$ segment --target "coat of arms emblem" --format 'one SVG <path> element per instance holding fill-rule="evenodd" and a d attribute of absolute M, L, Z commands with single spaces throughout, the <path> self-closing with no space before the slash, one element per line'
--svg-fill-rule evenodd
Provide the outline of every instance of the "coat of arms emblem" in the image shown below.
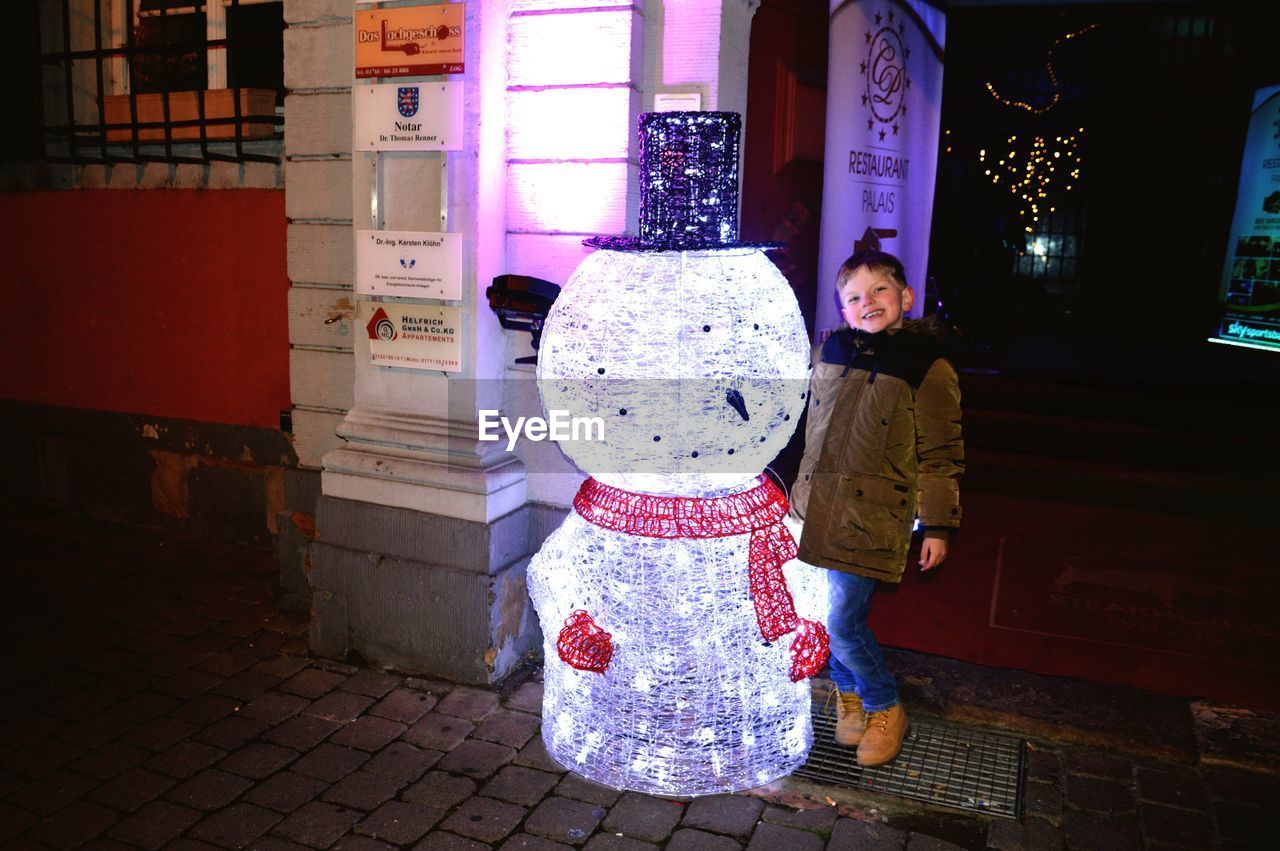
<path fill-rule="evenodd" d="M 408 118 L 412 117 L 417 113 L 419 106 L 419 88 L 416 86 L 398 87 L 398 92 L 397 103 L 399 112 L 403 117 Z"/>

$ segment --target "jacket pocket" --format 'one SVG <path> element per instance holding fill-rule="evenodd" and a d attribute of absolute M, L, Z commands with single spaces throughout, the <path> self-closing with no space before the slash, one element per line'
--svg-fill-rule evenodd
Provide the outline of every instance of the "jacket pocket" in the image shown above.
<path fill-rule="evenodd" d="M 880 477 L 864 475 L 841 476 L 839 495 L 832 507 L 833 517 L 831 542 L 834 551 L 847 561 L 857 564 L 857 554 L 863 554 L 878 559 L 896 559 L 910 533 L 911 505 L 911 493 L 898 489 L 904 486 Z"/>

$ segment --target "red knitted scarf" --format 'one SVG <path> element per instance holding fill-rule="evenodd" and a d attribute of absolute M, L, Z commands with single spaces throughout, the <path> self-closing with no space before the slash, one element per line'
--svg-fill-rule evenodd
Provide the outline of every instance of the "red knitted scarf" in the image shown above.
<path fill-rule="evenodd" d="M 790 507 L 785 496 L 772 480 L 762 475 L 757 486 L 741 493 L 711 498 L 664 496 L 628 492 L 588 478 L 573 499 L 576 512 L 593 525 L 637 536 L 657 538 L 710 538 L 749 534 L 749 588 L 761 634 L 767 642 L 793 631 L 797 634 L 790 647 L 792 681 L 798 681 L 820 672 L 828 657 L 829 637 L 822 623 L 798 617 L 792 596 L 787 587 L 782 565 L 798 553 L 794 539 L 782 522 Z M 612 658 L 610 635 L 599 628 L 585 611 L 575 611 L 566 622 L 556 646 L 562 659 L 575 668 L 603 672 Z"/>

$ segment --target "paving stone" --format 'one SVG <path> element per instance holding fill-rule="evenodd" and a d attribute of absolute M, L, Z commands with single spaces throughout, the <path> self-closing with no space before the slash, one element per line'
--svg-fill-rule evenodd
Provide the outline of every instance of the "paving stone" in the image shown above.
<path fill-rule="evenodd" d="M 455 834 L 443 831 L 437 831 L 426 836 L 414 847 L 414 851 L 490 851 L 490 846 Z"/>
<path fill-rule="evenodd" d="M 308 752 L 292 765 L 292 771 L 330 782 L 336 782 L 351 773 L 369 759 L 369 755 L 361 751 L 324 743 Z"/>
<path fill-rule="evenodd" d="M 332 743 L 367 751 L 376 751 L 401 736 L 408 728 L 402 723 L 374 716 L 367 715 L 347 724 L 330 739 Z"/>
<path fill-rule="evenodd" d="M 263 739 L 272 743 L 297 750 L 307 750 L 317 745 L 343 726 L 338 722 L 307 716 L 301 716 L 290 719 L 262 734 Z"/>
<path fill-rule="evenodd" d="M 71 771 L 60 769 L 52 772 L 39 779 L 24 786 L 8 797 L 8 802 L 41 815 L 47 816 L 78 799 L 97 786 L 97 781 Z"/>
<path fill-rule="evenodd" d="M 999 851 L 1060 851 L 1063 847 L 1064 835 L 1062 830 L 1048 821 L 1029 815 L 1020 822 L 1003 819 L 992 819 L 988 833 L 988 846 Z"/>
<path fill-rule="evenodd" d="M 1213 823 L 1207 813 L 1190 811 L 1177 808 L 1148 803 L 1141 806 L 1140 817 L 1144 837 L 1148 840 L 1161 841 L 1196 848 L 1212 848 Z"/>
<path fill-rule="evenodd" d="M 1041 782 L 1027 781 L 1024 787 L 1024 809 L 1029 814 L 1042 816 L 1060 827 L 1063 801 L 1061 790 L 1056 786 Z"/>
<path fill-rule="evenodd" d="M 297 759 L 299 755 L 297 751 L 259 742 L 255 742 L 247 745 L 232 753 L 221 762 L 219 766 L 223 770 L 255 779 L 265 778 Z"/>
<path fill-rule="evenodd" d="M 519 766 L 509 765 L 500 770 L 481 790 L 482 795 L 532 807 L 544 798 L 558 782 L 560 776 Z"/>
<path fill-rule="evenodd" d="M 1212 798 L 1238 802 L 1265 809 L 1280 809 L 1280 784 L 1276 783 L 1273 776 L 1226 766 L 1206 766 L 1203 771 L 1205 782 Z"/>
<path fill-rule="evenodd" d="M 394 851 L 395 846 L 376 838 L 354 834 L 348 834 L 337 841 L 332 847 L 335 851 Z"/>
<path fill-rule="evenodd" d="M 464 774 L 479 779 L 487 778 L 515 757 L 516 751 L 509 747 L 493 743 L 467 740 L 448 752 L 439 763 L 441 770 Z"/>
<path fill-rule="evenodd" d="M 284 680 L 289 678 L 308 667 L 310 660 L 304 657 L 288 655 L 278 655 L 272 658 L 260 660 L 250 669 L 254 672 Z"/>
<path fill-rule="evenodd" d="M 449 808 L 444 806 L 398 801 L 387 801 L 355 827 L 357 832 L 401 846 L 417 841 L 443 817 Z"/>
<path fill-rule="evenodd" d="M 438 699 L 430 694 L 406 688 L 396 688 L 388 693 L 368 710 L 368 714 L 408 725 L 412 725 L 437 706 Z"/>
<path fill-rule="evenodd" d="M 943 839 L 919 833 L 912 833 L 907 840 L 906 851 L 964 851 L 964 847 Z"/>
<path fill-rule="evenodd" d="M 116 699 L 109 695 L 87 691 L 81 691 L 58 697 L 44 704 L 41 711 L 47 715 L 70 722 L 75 722 L 116 705 Z"/>
<path fill-rule="evenodd" d="M 256 664 L 258 658 L 254 655 L 229 649 L 214 654 L 198 664 L 197 668 L 216 674 L 224 678 L 230 678 L 243 672 Z M 276 682 L 280 682 L 281 677 L 271 677 Z"/>
<path fill-rule="evenodd" d="M 1135 809 L 1136 803 L 1130 785 L 1123 782 L 1082 775 L 1067 775 L 1065 786 L 1065 800 L 1069 805 L 1081 809 L 1109 813 L 1131 812 Z"/>
<path fill-rule="evenodd" d="M 371 670 L 361 670 L 351 676 L 339 687 L 343 690 L 361 694 L 380 699 L 400 685 L 401 678 L 395 675 Z"/>
<path fill-rule="evenodd" d="M 168 713 L 179 705 L 179 701 L 171 697 L 151 692 L 146 692 L 134 696 L 117 704 L 113 710 L 115 714 L 136 722 L 144 722 Z"/>
<path fill-rule="evenodd" d="M 1033 751 L 1028 751 L 1026 755 L 1027 761 L 1027 778 L 1053 784 L 1059 784 L 1062 777 L 1061 756 L 1058 752 L 1041 749 Z"/>
<path fill-rule="evenodd" d="M 398 779 L 407 782 L 415 781 L 442 758 L 443 754 L 438 751 L 417 748 L 405 742 L 397 742 L 390 745 L 377 754 L 364 766 L 366 770 Z"/>
<path fill-rule="evenodd" d="M 217 762 L 226 755 L 225 751 L 193 741 L 183 741 L 147 760 L 144 764 L 146 768 L 179 778 L 189 777 Z"/>
<path fill-rule="evenodd" d="M 504 703 L 508 708 L 540 715 L 543 697 L 543 684 L 538 682 L 526 682 L 510 695 Z"/>
<path fill-rule="evenodd" d="M 1086 849 L 1093 851 L 1129 851 L 1142 847 L 1136 820 L 1131 817 L 1068 810 L 1065 814 L 1065 839 L 1068 847 Z"/>
<path fill-rule="evenodd" d="M 499 851 L 572 851 L 573 846 L 567 845 L 542 837 L 523 833 L 511 836 L 499 847 Z"/>
<path fill-rule="evenodd" d="M 245 778 L 215 769 L 210 769 L 200 773 L 168 792 L 167 799 L 177 804 L 205 811 L 213 810 L 227 805 L 252 785 L 251 781 Z"/>
<path fill-rule="evenodd" d="M 668 838 L 685 813 L 685 806 L 676 802 L 634 792 L 626 792 L 611 809 L 603 823 L 603 829 L 611 833 L 620 833 L 633 838 L 658 843 Z"/>
<path fill-rule="evenodd" d="M 1207 809 L 1209 802 L 1208 794 L 1203 784 L 1196 775 L 1177 774 L 1146 768 L 1138 768 L 1136 773 L 1138 797 L 1143 800 L 1192 809 Z"/>
<path fill-rule="evenodd" d="M 127 812 L 131 812 L 158 798 L 174 785 L 175 781 L 170 777 L 140 768 L 133 768 L 94 789 L 89 795 L 93 800 Z"/>
<path fill-rule="evenodd" d="M 160 849 L 199 820 L 201 813 L 163 801 L 158 801 L 149 804 L 110 828 L 107 833 L 113 838 L 149 849 Z"/>
<path fill-rule="evenodd" d="M 292 812 L 313 799 L 328 786 L 326 782 L 289 771 L 283 771 L 272 776 L 254 786 L 244 797 L 244 800 L 287 814 Z"/>
<path fill-rule="evenodd" d="M 750 835 L 760 817 L 764 804 L 760 799 L 750 797 L 731 795 L 714 795 L 694 799 L 687 807 L 682 824 L 686 827 L 690 827 L 743 837 Z"/>
<path fill-rule="evenodd" d="M 113 742 L 71 763 L 70 768 L 101 780 L 112 778 L 127 770 L 141 764 L 151 753 L 138 747 L 118 742 Z"/>
<path fill-rule="evenodd" d="M 513 762 L 515 764 L 544 771 L 563 773 L 567 770 L 557 762 L 547 753 L 543 739 L 539 736 L 532 739 L 517 755 Z"/>
<path fill-rule="evenodd" d="M 839 818 L 836 823 L 827 847 L 827 851 L 901 851 L 905 846 L 907 838 L 906 832 L 882 823 L 848 818 Z"/>
<path fill-rule="evenodd" d="M 611 833 L 598 833 L 589 839 L 583 851 L 658 851 L 658 846 L 647 842 Z"/>
<path fill-rule="evenodd" d="M 187 722 L 165 717 L 161 717 L 141 724 L 121 737 L 122 741 L 155 751 L 161 751 L 200 731 L 200 727 Z"/>
<path fill-rule="evenodd" d="M 490 843 L 496 842 L 508 835 L 525 816 L 527 810 L 518 806 L 484 797 L 474 797 L 466 800 L 441 825 L 443 829 L 471 838 Z"/>
<path fill-rule="evenodd" d="M 499 708 L 490 714 L 479 723 L 472 734 L 473 738 L 504 744 L 517 749 L 521 748 L 535 735 L 541 723 L 540 717 L 521 712 L 507 710 Z"/>
<path fill-rule="evenodd" d="M 204 727 L 218 720 L 226 717 L 239 709 L 240 703 L 234 699 L 219 695 L 209 694 L 203 694 L 187 700 L 173 711 L 169 716 Z"/>
<path fill-rule="evenodd" d="M 759 825 L 752 835 L 748 848 L 752 851 L 776 851 L 781 848 L 790 851 L 823 851 L 824 843 L 823 839 L 813 833 L 766 822 Z"/>
<path fill-rule="evenodd" d="M 314 801 L 303 806 L 276 826 L 272 831 L 276 835 L 316 848 L 326 848 L 351 829 L 363 814 L 357 811 L 323 802 Z"/>
<path fill-rule="evenodd" d="M 57 738 L 81 748 L 96 748 L 101 747 L 123 735 L 135 727 L 135 723 L 108 713 L 98 713 L 86 717 L 57 732 Z"/>
<path fill-rule="evenodd" d="M 120 816 L 111 809 L 84 801 L 79 801 L 71 804 L 28 830 L 25 835 L 30 839 L 55 848 L 74 848 L 82 845 L 97 836 L 115 822 Z M 8 839 L 0 832 L 0 842 Z M 26 814 L 30 821 L 34 821 L 36 817 Z M 6 842 L 6 848 L 15 847 Z"/>
<path fill-rule="evenodd" d="M 0 770 L 0 800 L 14 792 L 24 787 L 26 783 L 20 776 L 12 772 Z"/>
<path fill-rule="evenodd" d="M 437 709 L 440 713 L 477 721 L 485 717 L 498 707 L 499 697 L 493 692 L 462 686 L 454 689 L 440 701 Z"/>
<path fill-rule="evenodd" d="M 366 696 L 344 691 L 335 691 L 313 702 L 304 710 L 302 714 L 326 719 L 343 723 L 350 723 L 360 716 L 363 711 L 374 703 L 374 699 Z"/>
<path fill-rule="evenodd" d="M 534 809 L 524 824 L 524 831 L 572 845 L 582 845 L 594 831 L 606 814 L 606 810 L 602 806 L 556 796 L 545 800 Z"/>
<path fill-rule="evenodd" d="M 1069 747 L 1064 750 L 1066 768 L 1069 773 L 1090 775 L 1126 781 L 1131 779 L 1133 767 L 1131 761 L 1125 757 L 1105 752 Z"/>
<path fill-rule="evenodd" d="M 300 672 L 279 685 L 279 690 L 285 692 L 309 699 L 315 699 L 321 697 L 340 685 L 348 678 L 344 675 L 314 668 L 310 668 Z"/>
<path fill-rule="evenodd" d="M 280 684 L 278 678 L 249 671 L 245 671 L 227 679 L 210 689 L 212 693 L 225 695 L 246 703 L 255 701 Z"/>
<path fill-rule="evenodd" d="M 473 725 L 467 720 L 432 712 L 426 715 L 409 729 L 402 737 L 406 741 L 421 747 L 444 751 L 448 751 L 462 742 L 473 729 Z"/>
<path fill-rule="evenodd" d="M 261 721 L 235 715 L 222 719 L 206 727 L 193 735 L 192 739 L 228 752 L 236 750 L 265 732 L 269 729 L 268 725 Z"/>
<path fill-rule="evenodd" d="M 676 832 L 669 843 L 665 847 L 665 851 L 737 851 L 743 847 L 739 842 L 726 836 L 709 833 L 689 828 L 685 828 Z"/>
<path fill-rule="evenodd" d="M 359 667 L 357 666 L 331 659 L 319 658 L 314 660 L 312 664 L 315 668 L 349 677 L 359 672 Z"/>
<path fill-rule="evenodd" d="M 779 806 L 767 806 L 762 815 L 762 821 L 827 835 L 831 833 L 838 815 L 837 809 L 832 806 L 810 809 L 795 809 Z"/>
<path fill-rule="evenodd" d="M 311 701 L 305 697 L 273 691 L 265 694 L 244 706 L 240 712 L 241 716 L 258 720 L 270 725 L 278 724 L 299 714 L 310 705 Z"/>
<path fill-rule="evenodd" d="M 24 809 L 0 803 L 0 843 L 3 843 L 21 833 L 37 821 L 38 817 L 34 814 Z"/>
<path fill-rule="evenodd" d="M 33 778 L 43 776 L 61 767 L 83 755 L 85 750 L 69 743 L 49 739 L 45 739 L 11 754 L 3 759 L 3 766 L 22 775 Z"/>
<path fill-rule="evenodd" d="M 394 797 L 401 787 L 405 785 L 403 781 L 361 770 L 353 772 L 329 788 L 321 797 L 325 801 L 366 811 L 370 811 Z"/>
<path fill-rule="evenodd" d="M 612 806 L 621 795 L 621 791 L 589 780 L 573 773 L 567 773 L 556 789 L 557 795 L 606 807 Z"/>
<path fill-rule="evenodd" d="M 402 682 L 405 688 L 430 694 L 438 698 L 445 696 L 455 688 L 454 684 L 445 681 L 414 677 L 408 677 Z"/>
<path fill-rule="evenodd" d="M 225 848 L 245 848 L 251 845 L 255 840 L 282 820 L 283 816 L 276 812 L 246 803 L 238 803 L 210 815 L 191 829 L 190 835 Z"/>
<path fill-rule="evenodd" d="M 441 771 L 431 771 L 419 781 L 406 789 L 402 797 L 407 801 L 450 808 L 474 794 L 477 788 L 475 782 L 468 778 L 449 774 Z"/>
<path fill-rule="evenodd" d="M 1225 839 L 1249 841 L 1258 841 L 1259 837 L 1270 836 L 1274 831 L 1274 819 L 1268 816 L 1268 810 L 1227 801 L 1215 801 L 1213 807 L 1220 835 Z"/>

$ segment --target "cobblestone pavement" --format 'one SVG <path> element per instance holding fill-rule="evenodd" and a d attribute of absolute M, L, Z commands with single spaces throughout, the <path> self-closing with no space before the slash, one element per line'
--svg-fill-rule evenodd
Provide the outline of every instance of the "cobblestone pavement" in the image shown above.
<path fill-rule="evenodd" d="M 535 676 L 501 693 L 315 660 L 307 655 L 303 619 L 282 615 L 274 602 L 275 556 L 162 532 L 48 515 L 18 514 L 5 521 L 9 539 L 2 626 L 8 656 L 0 706 L 0 842 L 7 848 L 260 848 L 587 849 L 593 851 L 720 849 L 998 849 L 1261 848 L 1280 799 L 1275 779 L 1241 770 L 1129 757 L 1044 741 L 1032 743 L 1022 822 L 951 813 L 845 789 L 788 781 L 755 793 L 680 801 L 609 790 L 569 774 L 547 757 L 538 734 L 541 687 Z"/>

